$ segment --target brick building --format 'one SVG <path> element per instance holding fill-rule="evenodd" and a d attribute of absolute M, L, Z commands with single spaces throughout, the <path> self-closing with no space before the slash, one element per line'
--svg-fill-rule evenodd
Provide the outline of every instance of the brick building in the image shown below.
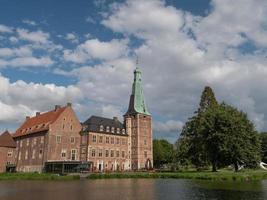
<path fill-rule="evenodd" d="M 123 124 L 115 117 L 111 119 L 101 117 L 93 116 L 87 120 L 83 123 L 83 127 L 81 143 L 81 158 L 84 161 L 91 161 L 92 165 L 91 169 L 99 171 L 119 171 L 130 170 L 130 160 L 128 151 L 130 147 L 127 135 Z"/>
<path fill-rule="evenodd" d="M 0 135 L 0 172 L 3 172 L 12 170 L 15 168 L 16 160 L 16 154 L 17 156 L 16 149 L 16 144 L 11 135 L 8 131 L 6 131 Z"/>
<path fill-rule="evenodd" d="M 124 120 L 127 134 L 129 135 L 129 140 L 131 144 L 131 168 L 134 170 L 145 169 L 149 169 L 153 168 L 153 147 L 152 124 L 152 120 L 151 116 L 146 107 L 142 85 L 141 72 L 138 67 L 134 72 L 134 81 L 132 87 L 132 93 L 130 99 L 128 110 L 124 116 Z"/>
<path fill-rule="evenodd" d="M 72 108 L 70 103 L 63 107 L 55 106 L 54 110 L 48 112 L 42 113 L 37 112 L 34 117 L 27 117 L 23 124 L 19 127 L 13 137 L 16 142 L 18 151 L 16 164 L 17 166 L 17 171 L 28 172 L 36 171 L 40 172 L 47 168 L 52 168 L 55 172 L 57 168 L 62 171 L 62 166 L 66 168 L 70 165 L 74 164 L 80 160 L 80 136 L 81 126 L 79 121 L 77 118 L 75 113 Z"/>
<path fill-rule="evenodd" d="M 148 111 L 145 103 L 143 89 L 142 90 L 141 71 L 137 67 L 134 73 L 134 82 L 132 88 L 132 93 L 130 97 L 129 107 L 128 110 L 124 116 L 124 123 L 119 122 L 118 118 L 109 119 L 100 117 L 92 116 L 82 124 L 83 128 L 81 142 L 81 159 L 84 161 L 88 161 L 92 162 L 92 169 L 99 171 L 130 170 L 151 169 L 153 165 L 152 129 L 151 116 Z"/>

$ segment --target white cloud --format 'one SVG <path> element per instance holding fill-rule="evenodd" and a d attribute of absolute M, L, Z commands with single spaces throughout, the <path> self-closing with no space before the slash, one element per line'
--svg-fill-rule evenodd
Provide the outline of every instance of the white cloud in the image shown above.
<path fill-rule="evenodd" d="M 67 33 L 65 37 L 65 39 L 71 41 L 73 43 L 78 43 L 79 41 L 77 36 L 73 33 Z"/>
<path fill-rule="evenodd" d="M 9 61 L 8 64 L 9 65 L 13 67 L 47 67 L 53 64 L 55 62 L 48 57 L 35 58 L 37 57 L 18 57 L 20 58 L 15 58 Z"/>
<path fill-rule="evenodd" d="M 10 27 L 0 24 L 0 33 L 12 33 L 13 32 L 12 27 Z"/>
<path fill-rule="evenodd" d="M 13 48 L 0 48 L 0 57 L 6 58 L 9 57 L 20 56 L 18 57 L 30 56 L 32 55 L 32 51 L 30 47 L 28 46 L 20 46 L 22 47 L 11 49 Z"/>
<path fill-rule="evenodd" d="M 78 63 L 84 63 L 89 60 L 92 59 L 97 59 L 108 60 L 115 59 L 123 55 L 127 55 L 127 40 L 120 40 L 114 39 L 108 42 L 104 42 L 100 41 L 97 39 L 90 39 L 79 45 L 77 47 L 75 50 L 64 50 L 64 58 L 66 61 L 70 61 Z"/>
<path fill-rule="evenodd" d="M 25 19 L 21 21 L 23 22 L 23 23 L 31 26 L 35 26 L 38 24 L 36 22 L 32 20 Z"/>
<path fill-rule="evenodd" d="M 165 122 L 155 121 L 153 124 L 153 129 L 158 132 L 176 132 L 178 136 L 178 133 L 182 130 L 183 126 L 183 122 L 180 121 L 170 120 Z"/>
<path fill-rule="evenodd" d="M 49 42 L 50 34 L 42 31 L 41 30 L 35 31 L 30 32 L 29 30 L 25 29 L 18 28 L 17 31 L 17 32 L 19 39 L 24 40 L 31 42 L 39 43 L 40 44 L 44 44 Z"/>
<path fill-rule="evenodd" d="M 81 91 L 76 87 L 71 85 L 67 87 L 59 86 L 52 84 L 45 84 L 27 83 L 20 80 L 12 83 L 6 78 L 0 75 L 0 94 L 1 92 L 0 101 L 1 114 L 0 119 L 0 124 L 3 124 L 7 122 L 20 122 L 24 119 L 26 115 L 30 115 L 37 111 L 44 111 L 52 109 L 54 105 L 59 104 L 66 104 L 66 102 L 75 102 L 82 97 Z"/>
<path fill-rule="evenodd" d="M 85 21 L 90 23 L 95 24 L 96 22 L 94 18 L 90 16 L 88 16 Z"/>

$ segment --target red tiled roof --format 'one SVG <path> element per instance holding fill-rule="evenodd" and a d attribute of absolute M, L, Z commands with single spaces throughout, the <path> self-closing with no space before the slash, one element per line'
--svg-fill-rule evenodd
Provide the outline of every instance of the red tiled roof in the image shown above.
<path fill-rule="evenodd" d="M 0 135 L 0 147 L 7 147 L 16 148 L 16 144 L 11 135 L 8 131 L 5 131 L 4 133 Z"/>
<path fill-rule="evenodd" d="M 58 109 L 46 112 L 30 118 L 25 121 L 20 127 L 19 130 L 18 128 L 13 136 L 14 137 L 18 137 L 35 133 L 42 131 L 46 131 L 49 130 L 49 125 L 55 122 L 56 120 L 60 115 L 66 108 L 67 106 L 63 107 Z"/>

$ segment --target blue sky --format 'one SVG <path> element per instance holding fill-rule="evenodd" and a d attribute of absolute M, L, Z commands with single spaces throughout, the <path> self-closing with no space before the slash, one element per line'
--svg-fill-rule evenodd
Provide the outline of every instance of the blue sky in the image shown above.
<path fill-rule="evenodd" d="M 45 111 L 50 109 L 56 104 L 64 104 L 70 100 L 81 121 L 94 114 L 108 117 L 117 116 L 121 118 L 127 108 L 135 64 L 136 55 L 138 55 L 140 66 L 143 72 L 144 89 L 148 106 L 154 120 L 154 136 L 158 138 L 165 138 L 172 142 L 176 140 L 182 128 L 188 117 L 192 116 L 198 105 L 200 94 L 205 85 L 210 85 L 214 90 L 219 101 L 225 101 L 245 111 L 254 122 L 258 130 L 262 131 L 267 129 L 265 114 L 267 110 L 265 90 L 266 56 L 267 36 L 266 31 L 267 3 L 263 0 L 244 0 L 238 0 L 233 3 L 229 0 L 150 0 L 146 1 L 138 0 L 119 1 L 105 0 L 86 1 L 81 0 L 75 1 L 52 0 L 36 1 L 2 0 L 0 10 L 0 107 L 3 112 L 0 116 L 0 132 L 7 128 L 13 131 L 24 119 L 26 115 L 32 115 L 37 111 Z M 253 16 L 252 10 L 259 14 Z"/>

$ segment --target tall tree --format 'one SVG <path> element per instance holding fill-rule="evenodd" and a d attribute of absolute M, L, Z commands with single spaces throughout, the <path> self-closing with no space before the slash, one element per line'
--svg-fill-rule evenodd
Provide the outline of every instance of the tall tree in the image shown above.
<path fill-rule="evenodd" d="M 200 124 L 200 133 L 204 136 L 205 140 L 205 144 L 208 155 L 213 167 L 213 171 L 216 171 L 218 165 L 222 166 L 233 164 L 237 172 L 239 165 L 244 165 L 248 167 L 255 167 L 258 163 L 260 157 L 259 156 L 260 144 L 257 132 L 256 132 L 253 124 L 248 118 L 246 114 L 240 111 L 233 107 L 223 103 L 215 109 L 208 109 L 203 116 L 203 119 Z"/>
<path fill-rule="evenodd" d="M 206 86 L 203 91 L 201 96 L 201 100 L 200 100 L 198 112 L 199 114 L 204 112 L 208 109 L 216 107 L 218 104 L 214 93 L 211 87 L 207 86 Z"/>
<path fill-rule="evenodd" d="M 261 145 L 261 160 L 266 163 L 267 163 L 267 132 L 263 132 L 259 134 Z"/>

